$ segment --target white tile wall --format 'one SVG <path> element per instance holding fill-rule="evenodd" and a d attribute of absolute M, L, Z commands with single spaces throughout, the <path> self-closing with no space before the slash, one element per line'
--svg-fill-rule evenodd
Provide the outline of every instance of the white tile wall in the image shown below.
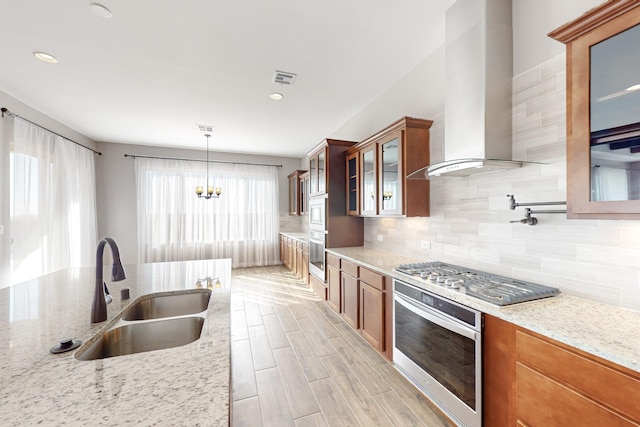
<path fill-rule="evenodd" d="M 564 292 L 640 311 L 640 221 L 567 220 L 564 214 L 536 214 L 539 222 L 535 227 L 508 221 L 523 218 L 524 208 L 509 211 L 507 194 L 515 194 L 517 202 L 562 201 L 566 200 L 566 179 L 565 58 L 563 54 L 513 78 L 513 158 L 544 163 L 540 165 L 526 165 L 520 169 L 466 177 L 447 177 L 431 181 L 431 217 L 425 218 L 365 219 L 365 246 L 423 259 L 438 260 L 558 287 Z M 444 113 L 435 117 L 431 132 L 431 162 L 444 160 Z M 423 239 L 431 242 L 431 250 L 420 249 Z M 377 240 L 378 234 L 383 236 L 383 242 Z"/>

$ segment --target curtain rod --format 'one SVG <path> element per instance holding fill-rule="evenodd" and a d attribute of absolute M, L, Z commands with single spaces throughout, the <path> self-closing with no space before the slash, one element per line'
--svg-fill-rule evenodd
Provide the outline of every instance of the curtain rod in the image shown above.
<path fill-rule="evenodd" d="M 102 153 L 95 150 L 60 134 L 42 126 L 27 119 L 10 111 L 7 108 L 3 107 L 1 108 L 2 116 L 3 118 L 6 114 L 14 118 L 20 119 L 40 128 L 45 130 L 62 138 L 82 147 L 89 150 L 98 155 L 102 155 Z"/>
<path fill-rule="evenodd" d="M 199 162 L 206 162 L 208 160 L 194 159 L 184 158 L 166 157 L 139 155 L 124 154 L 124 157 L 139 158 L 163 159 L 166 160 L 177 160 Z M 281 168 L 284 165 L 256 163 L 244 162 L 224 161 L 216 160 L 210 160 L 207 162 L 211 163 L 236 164 L 258 166 L 269 166 Z"/>

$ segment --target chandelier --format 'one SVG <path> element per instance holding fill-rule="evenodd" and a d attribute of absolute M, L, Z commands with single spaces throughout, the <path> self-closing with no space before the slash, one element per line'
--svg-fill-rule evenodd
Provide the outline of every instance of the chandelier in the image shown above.
<path fill-rule="evenodd" d="M 211 199 L 212 198 L 219 198 L 221 191 L 221 187 L 215 187 L 209 186 L 209 142 L 210 134 L 204 134 L 207 139 L 206 164 L 206 187 L 207 191 L 204 195 L 204 190 L 202 186 L 197 186 L 195 190 L 196 194 L 199 198 Z"/>

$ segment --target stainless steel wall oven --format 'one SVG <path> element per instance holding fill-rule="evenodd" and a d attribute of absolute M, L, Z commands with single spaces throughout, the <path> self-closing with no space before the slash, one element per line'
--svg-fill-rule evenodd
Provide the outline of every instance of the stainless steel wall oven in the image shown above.
<path fill-rule="evenodd" d="M 325 281 L 325 254 L 326 232 L 320 231 L 310 230 L 309 239 L 309 272 L 319 279 L 323 282 Z"/>
<path fill-rule="evenodd" d="M 394 341 L 393 356 L 394 364 L 403 374 L 420 388 L 458 424 L 467 427 L 480 427 L 482 423 L 482 347 L 481 343 L 482 313 L 433 294 L 425 290 L 394 279 Z"/>

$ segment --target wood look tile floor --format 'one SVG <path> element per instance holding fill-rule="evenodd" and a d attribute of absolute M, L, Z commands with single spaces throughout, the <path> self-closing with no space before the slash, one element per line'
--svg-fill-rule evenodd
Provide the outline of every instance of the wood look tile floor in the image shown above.
<path fill-rule="evenodd" d="M 234 269 L 232 275 L 231 317 L 232 351 L 232 427 L 282 426 L 454 426 L 426 397 L 403 377 L 356 332 L 288 270 L 282 266 Z"/>

